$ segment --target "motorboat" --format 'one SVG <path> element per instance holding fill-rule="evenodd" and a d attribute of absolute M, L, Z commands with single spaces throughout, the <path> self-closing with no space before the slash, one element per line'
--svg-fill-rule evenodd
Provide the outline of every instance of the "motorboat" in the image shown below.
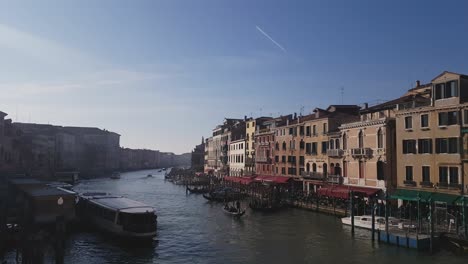
<path fill-rule="evenodd" d="M 85 193 L 78 195 L 79 199 L 77 205 L 78 214 L 83 221 L 95 226 L 103 231 L 128 239 L 136 239 L 140 240 L 151 239 L 156 236 L 157 226 L 157 216 L 154 208 L 141 202 L 135 201 L 125 197 L 103 193 Z"/>
<path fill-rule="evenodd" d="M 354 226 L 357 227 L 372 230 L 372 215 L 362 215 L 360 216 L 354 216 Z M 398 219 L 394 217 L 388 217 L 388 226 L 393 228 L 404 229 L 415 229 L 417 226 Z M 379 216 L 375 216 L 374 226 L 375 230 L 385 230 L 386 222 L 385 217 Z M 341 219 L 343 225 L 352 225 L 351 221 L 351 217 L 345 217 Z"/>

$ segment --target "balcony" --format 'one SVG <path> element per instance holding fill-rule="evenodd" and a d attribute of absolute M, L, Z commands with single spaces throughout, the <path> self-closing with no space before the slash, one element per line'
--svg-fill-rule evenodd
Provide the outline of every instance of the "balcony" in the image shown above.
<path fill-rule="evenodd" d="M 270 157 L 262 156 L 257 156 L 255 159 L 256 162 L 261 163 L 271 163 L 272 159 Z"/>
<path fill-rule="evenodd" d="M 343 184 L 343 177 L 339 175 L 328 175 L 327 178 L 327 182 L 334 184 Z"/>
<path fill-rule="evenodd" d="M 384 148 L 377 148 L 376 150 L 376 154 L 379 155 L 385 155 L 386 153 L 386 149 Z"/>
<path fill-rule="evenodd" d="M 409 186 L 414 187 L 416 186 L 416 182 L 412 180 L 406 180 L 403 182 L 405 186 Z"/>
<path fill-rule="evenodd" d="M 462 185 L 458 183 L 449 183 L 448 186 L 451 190 L 452 189 L 462 190 Z"/>
<path fill-rule="evenodd" d="M 433 188 L 434 186 L 435 185 L 431 182 L 427 181 L 422 181 L 421 183 L 420 181 L 420 186 L 427 188 Z"/>
<path fill-rule="evenodd" d="M 327 156 L 332 157 L 342 157 L 344 153 L 345 152 L 341 149 L 328 149 L 327 152 Z"/>
<path fill-rule="evenodd" d="M 320 180 L 325 180 L 325 175 L 323 173 L 319 172 L 309 172 L 303 171 L 301 174 L 301 176 L 307 179 Z"/>
<path fill-rule="evenodd" d="M 356 158 L 367 157 L 371 157 L 372 155 L 372 149 L 370 148 L 354 148 L 352 149 L 351 150 L 351 155 Z"/>
<path fill-rule="evenodd" d="M 447 189 L 449 186 L 448 182 L 439 182 L 438 184 L 437 182 L 437 187 L 441 189 Z"/>

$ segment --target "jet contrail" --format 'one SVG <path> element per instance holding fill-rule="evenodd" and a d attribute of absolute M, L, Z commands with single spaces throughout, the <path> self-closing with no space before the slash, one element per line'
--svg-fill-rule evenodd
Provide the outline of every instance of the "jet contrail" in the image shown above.
<path fill-rule="evenodd" d="M 267 38 L 271 41 L 284 52 L 286 52 L 286 49 L 284 48 L 277 42 L 272 38 L 258 26 L 256 24 L 256 29 L 261 33 Z"/>

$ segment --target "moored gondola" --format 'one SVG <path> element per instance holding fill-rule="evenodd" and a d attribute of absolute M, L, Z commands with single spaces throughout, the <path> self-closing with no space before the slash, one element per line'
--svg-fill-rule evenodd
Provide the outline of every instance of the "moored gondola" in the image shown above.
<path fill-rule="evenodd" d="M 200 187 L 194 186 L 196 187 L 190 188 L 188 185 L 186 188 L 188 192 L 196 194 L 205 194 L 211 191 L 210 190 L 208 187 Z"/>

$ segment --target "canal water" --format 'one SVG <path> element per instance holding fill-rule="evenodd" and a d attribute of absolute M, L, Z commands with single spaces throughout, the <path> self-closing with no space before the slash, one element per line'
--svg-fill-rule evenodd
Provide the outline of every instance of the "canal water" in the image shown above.
<path fill-rule="evenodd" d="M 248 210 L 242 219 L 235 219 L 223 213 L 221 204 L 207 202 L 201 195 L 186 194 L 185 188 L 165 181 L 163 173 L 152 170 L 123 173 L 120 180 L 102 179 L 84 181 L 75 187 L 77 192 L 103 191 L 126 196 L 153 206 L 157 209 L 158 219 L 158 233 L 155 243 L 143 247 L 125 243 L 108 238 L 105 234 L 84 231 L 71 234 L 67 242 L 65 263 L 83 263 L 87 264 L 102 263 L 275 263 L 432 263 L 466 263 L 466 258 L 457 257 L 447 252 L 439 252 L 434 255 L 383 244 L 372 243 L 369 231 L 357 229 L 353 238 L 349 228 L 342 226 L 339 219 L 334 217 L 296 209 L 289 209 L 272 214 L 259 213 Z M 152 174 L 152 179 L 146 176 Z"/>

